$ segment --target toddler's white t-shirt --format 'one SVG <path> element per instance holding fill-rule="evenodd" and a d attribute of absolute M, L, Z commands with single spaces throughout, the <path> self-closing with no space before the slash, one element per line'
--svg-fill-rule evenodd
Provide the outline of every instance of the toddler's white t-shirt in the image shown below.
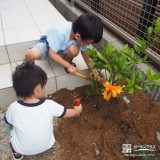
<path fill-rule="evenodd" d="M 21 154 L 26 155 L 32 155 L 37 154 L 43 152 L 47 150 L 53 146 L 55 142 L 55 138 L 53 134 L 53 117 L 57 117 L 60 118 L 64 116 L 66 112 L 66 108 L 59 104 L 51 100 L 47 100 L 43 99 L 36 103 L 31 104 L 25 103 L 21 100 L 15 102 L 10 105 L 5 115 L 5 121 L 8 123 L 13 125 L 13 129 L 11 133 L 11 138 L 10 140 L 14 150 Z"/>

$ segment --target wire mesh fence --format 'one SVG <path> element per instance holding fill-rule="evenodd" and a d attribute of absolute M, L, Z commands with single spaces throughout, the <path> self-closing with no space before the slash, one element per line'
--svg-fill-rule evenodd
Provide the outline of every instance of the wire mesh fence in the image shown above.
<path fill-rule="evenodd" d="M 147 28 L 151 26 L 152 27 L 156 26 L 155 25 L 155 19 L 157 19 L 160 15 L 160 2 L 159 0 L 71 0 L 73 4 L 73 1 L 76 3 L 81 4 L 81 7 L 89 8 L 101 17 L 102 17 L 115 27 L 112 30 L 116 29 L 122 36 L 122 33 L 126 35 L 131 39 L 135 40 L 136 35 L 137 36 L 147 41 L 145 37 L 145 33 Z M 150 58 L 154 57 L 154 61 L 156 59 L 156 63 L 160 64 L 160 45 L 159 45 L 155 47 L 154 46 L 150 47 L 150 52 L 152 52 Z M 153 37 L 150 38 L 153 39 Z"/>
<path fill-rule="evenodd" d="M 72 6 L 74 5 L 73 1 L 78 4 L 82 4 L 81 7 L 85 7 L 84 9 L 88 8 L 90 9 L 99 16 L 109 20 L 109 23 L 113 24 L 116 28 L 120 28 L 118 29 L 125 34 L 126 34 L 131 37 L 129 38 L 135 39 L 136 36 L 139 36 L 141 38 L 145 38 L 145 33 L 146 29 L 150 26 L 154 27 L 155 23 L 154 20 L 160 17 L 160 2 L 156 0 L 113 0 L 71 0 L 72 2 Z M 144 86 L 143 83 L 141 86 L 143 87 L 145 92 L 149 94 L 150 96 L 153 100 L 157 100 L 160 105 L 160 88 L 154 85 L 152 87 L 152 92 L 148 93 Z M 159 59 L 160 53 L 160 46 L 158 47 L 152 47 L 150 51 Z M 101 49 L 101 44 L 105 44 L 108 42 L 104 39 L 102 39 L 100 44 L 94 44 L 95 48 L 100 51 L 102 48 Z M 133 66 L 133 70 L 136 70 L 137 66 Z M 144 71 L 143 74 L 146 79 L 146 75 Z"/>

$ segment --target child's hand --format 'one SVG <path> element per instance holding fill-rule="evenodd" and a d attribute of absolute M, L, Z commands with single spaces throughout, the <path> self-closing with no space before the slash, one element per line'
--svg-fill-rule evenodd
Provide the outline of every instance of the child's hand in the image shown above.
<path fill-rule="evenodd" d="M 74 109 L 68 109 L 67 108 L 66 113 L 63 117 L 64 118 L 69 118 L 77 116 L 79 116 L 82 111 L 82 105 L 81 104 L 78 106 L 74 106 Z"/>
<path fill-rule="evenodd" d="M 82 111 L 82 105 L 81 104 L 78 106 L 74 106 L 74 110 L 75 109 L 79 112 L 78 116 Z"/>
<path fill-rule="evenodd" d="M 104 79 L 105 78 L 101 78 L 96 70 L 92 71 L 92 72 L 94 76 L 94 78 L 97 82 L 102 83 L 102 82 Z"/>
<path fill-rule="evenodd" d="M 80 72 L 75 66 L 71 65 L 67 68 L 67 72 L 68 70 L 69 74 L 76 75 L 77 70 L 79 72 Z"/>

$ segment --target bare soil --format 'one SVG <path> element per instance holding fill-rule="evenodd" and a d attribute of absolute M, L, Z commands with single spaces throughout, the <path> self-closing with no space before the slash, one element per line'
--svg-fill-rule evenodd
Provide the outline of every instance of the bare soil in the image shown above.
<path fill-rule="evenodd" d="M 122 93 L 122 96 L 127 96 L 133 109 L 133 111 L 130 110 L 127 105 L 126 102 L 118 98 L 112 100 L 104 103 L 103 107 L 99 110 L 97 110 L 96 105 L 96 98 L 92 96 L 88 97 L 83 93 L 91 87 L 89 85 L 87 86 L 79 87 L 72 91 L 66 89 L 62 89 L 59 91 L 53 94 L 51 99 L 61 104 L 67 108 L 71 108 L 74 104 L 74 100 L 77 96 L 81 98 L 81 102 L 83 106 L 83 110 L 80 116 L 75 118 L 69 119 L 61 119 L 59 123 L 54 132 L 56 139 L 60 145 L 61 152 L 60 156 L 60 160 L 78 160 L 82 159 L 87 160 L 101 160 L 140 159 L 144 159 L 145 155 L 139 158 L 136 156 L 125 156 L 122 152 L 122 144 L 132 144 L 132 154 L 139 154 L 133 150 L 133 146 L 139 146 L 144 144 L 149 145 L 155 145 L 157 151 L 145 152 L 147 157 L 151 153 L 157 157 L 159 154 L 159 146 L 157 138 L 157 132 L 160 132 L 160 106 L 157 101 L 152 101 L 149 96 L 143 92 L 140 92 L 136 95 L 132 95 L 125 92 Z M 103 100 L 101 98 L 98 103 L 101 104 Z"/>
<path fill-rule="evenodd" d="M 67 108 L 72 108 L 74 105 L 74 101 L 76 97 L 81 97 L 81 103 L 83 106 L 83 110 L 80 116 L 75 118 L 67 119 L 59 119 L 54 122 L 55 127 L 54 132 L 56 140 L 56 145 L 49 150 L 41 154 L 33 156 L 25 156 L 24 160 L 34 159 L 35 160 L 139 160 L 146 159 L 150 160 L 153 159 L 159 160 L 158 156 L 160 155 L 160 146 L 157 139 L 157 132 L 160 132 L 160 106 L 157 101 L 151 100 L 149 96 L 143 92 L 140 92 L 136 95 L 132 95 L 125 92 L 122 93 L 122 96 L 127 96 L 133 109 L 133 111 L 129 109 L 125 101 L 118 98 L 106 101 L 101 109 L 97 111 L 96 102 L 97 98 L 90 96 L 88 98 L 84 92 L 91 87 L 88 84 L 87 86 L 79 87 L 74 90 L 61 89 L 48 97 L 61 104 Z M 134 146 L 149 145 L 153 148 L 155 146 L 154 151 L 150 151 L 140 152 L 134 151 Z M 131 153 L 126 154 L 122 153 L 122 144 L 132 144 Z M 103 102 L 103 100 L 99 98 L 99 104 Z M 156 157 L 152 158 L 151 155 Z M 141 153 L 142 157 L 139 157 Z"/>

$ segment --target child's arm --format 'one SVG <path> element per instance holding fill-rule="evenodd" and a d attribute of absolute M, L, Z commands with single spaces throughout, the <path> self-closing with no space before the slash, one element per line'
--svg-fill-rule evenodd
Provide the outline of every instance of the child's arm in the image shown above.
<path fill-rule="evenodd" d="M 60 56 L 59 56 L 57 52 L 53 51 L 50 47 L 49 52 L 50 53 L 48 53 L 50 58 L 59 64 L 66 68 L 67 68 L 68 72 L 73 75 L 75 75 L 75 74 L 77 71 L 80 72 L 78 69 L 65 60 Z"/>
<path fill-rule="evenodd" d="M 94 78 L 98 80 L 96 81 L 99 81 L 100 83 L 101 79 L 98 75 L 98 73 L 96 69 L 92 69 L 91 65 L 89 63 L 93 60 L 89 57 L 87 49 L 86 51 L 81 51 L 81 55 L 82 53 L 83 58 L 91 72 L 92 73 L 94 74 Z"/>
<path fill-rule="evenodd" d="M 67 109 L 65 115 L 61 118 L 70 118 L 76 116 L 80 114 L 82 110 L 82 105 L 81 104 L 78 106 L 74 106 L 74 109 Z"/>
<path fill-rule="evenodd" d="M 12 110 L 13 106 L 11 106 L 13 105 L 9 106 L 5 114 L 4 115 L 4 119 L 6 123 L 7 124 L 11 125 L 13 123 L 11 123 L 13 120 L 13 108 Z"/>

